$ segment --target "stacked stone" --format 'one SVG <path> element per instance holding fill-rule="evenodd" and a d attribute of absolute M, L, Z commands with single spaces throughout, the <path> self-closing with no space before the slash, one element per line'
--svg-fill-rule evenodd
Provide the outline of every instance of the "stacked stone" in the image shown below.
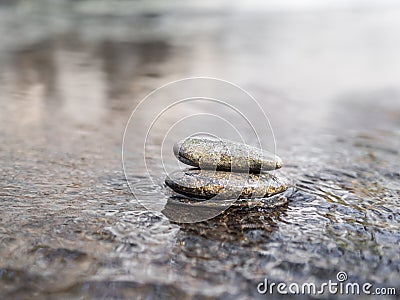
<path fill-rule="evenodd" d="M 214 139 L 199 137 L 189 137 L 175 144 L 173 149 L 174 153 L 178 160 L 194 168 L 174 172 L 168 175 L 165 181 L 166 185 L 176 192 L 183 195 L 196 198 L 209 199 L 239 199 L 262 198 L 268 197 L 285 191 L 288 187 L 285 181 L 270 173 L 266 172 L 277 169 L 282 167 L 282 162 L 279 157 L 268 152 L 249 145 L 221 139 Z"/>

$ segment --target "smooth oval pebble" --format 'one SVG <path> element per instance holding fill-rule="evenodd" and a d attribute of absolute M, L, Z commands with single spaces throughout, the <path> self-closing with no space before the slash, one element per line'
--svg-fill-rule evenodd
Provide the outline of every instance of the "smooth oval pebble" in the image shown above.
<path fill-rule="evenodd" d="M 173 148 L 175 156 L 182 162 L 191 166 L 198 167 L 202 169 L 243 172 L 259 173 L 262 171 L 274 170 L 282 167 L 282 160 L 277 156 L 271 153 L 249 145 L 222 139 L 214 139 L 198 137 L 190 137 L 176 143 Z"/>
<path fill-rule="evenodd" d="M 195 169 L 189 169 L 187 170 L 174 172 L 167 176 L 165 181 L 166 185 L 176 192 L 187 196 L 206 199 L 239 199 L 262 198 L 271 196 L 285 191 L 288 187 L 287 182 L 269 173 L 256 174 L 236 173 L 221 171 L 215 171 Z"/>

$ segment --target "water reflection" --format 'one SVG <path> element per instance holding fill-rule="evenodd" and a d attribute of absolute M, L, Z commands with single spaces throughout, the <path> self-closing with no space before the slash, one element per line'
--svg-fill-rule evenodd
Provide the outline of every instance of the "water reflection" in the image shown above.
<path fill-rule="evenodd" d="M 280 215 L 285 213 L 288 208 L 284 206 L 272 209 L 256 207 L 251 208 L 245 207 L 231 207 L 221 214 L 214 218 L 209 220 L 194 224 L 181 224 L 181 230 L 187 234 L 197 236 L 201 236 L 215 241 L 224 242 L 238 243 L 243 246 L 249 246 L 256 245 L 262 241 L 266 241 L 271 233 L 277 229 L 279 220 L 281 220 Z M 196 249 L 196 253 L 202 249 Z"/>
<path fill-rule="evenodd" d="M 107 85 L 107 98 L 113 101 L 124 96 L 133 94 L 135 84 L 139 76 L 157 77 L 161 76 L 162 72 L 159 65 L 168 58 L 170 47 L 165 41 L 157 40 L 154 41 L 125 41 L 127 42 L 103 41 L 99 47 L 99 55 L 103 62 L 103 70 L 106 77 Z"/>
<path fill-rule="evenodd" d="M 13 73 L 13 90 L 21 96 L 15 98 L 18 102 L 12 101 L 13 110 L 21 116 L 14 119 L 31 121 L 37 123 L 53 115 L 60 116 L 78 124 L 96 124 L 103 120 L 106 110 L 119 110 L 127 108 L 126 102 L 117 101 L 122 97 L 131 96 L 130 101 L 137 101 L 136 95 L 137 82 L 141 81 L 141 77 L 159 77 L 161 72 L 159 65 L 168 57 L 169 45 L 163 41 L 143 41 L 133 42 L 104 41 L 93 44 L 84 41 L 74 32 L 62 36 L 35 43 L 15 52 L 9 67 Z M 34 110 L 38 110 L 35 115 Z"/>
<path fill-rule="evenodd" d="M 59 100 L 57 96 L 58 89 L 57 80 L 58 73 L 55 46 L 55 41 L 48 39 L 31 45 L 15 52 L 12 61 L 13 65 L 9 67 L 15 72 L 15 85 L 17 90 L 22 91 L 29 91 L 34 86 L 40 84 L 44 90 L 41 98 L 45 100 L 47 105 L 51 105 L 51 102 Z"/>

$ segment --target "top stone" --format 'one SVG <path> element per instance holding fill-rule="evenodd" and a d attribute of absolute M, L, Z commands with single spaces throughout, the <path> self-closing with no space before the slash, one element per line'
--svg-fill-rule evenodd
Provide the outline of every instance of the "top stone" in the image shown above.
<path fill-rule="evenodd" d="M 206 169 L 226 171 L 258 173 L 265 171 L 281 168 L 282 164 L 282 160 L 277 156 L 271 153 L 255 147 L 241 143 L 222 139 L 215 139 L 199 137 L 189 137 L 178 142 L 174 145 L 173 150 L 176 157 L 182 162 L 191 166 L 198 167 L 201 169 Z"/>

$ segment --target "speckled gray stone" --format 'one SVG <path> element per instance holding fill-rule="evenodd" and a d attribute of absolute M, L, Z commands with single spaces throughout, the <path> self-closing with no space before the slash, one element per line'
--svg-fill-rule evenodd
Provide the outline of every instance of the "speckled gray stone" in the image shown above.
<path fill-rule="evenodd" d="M 165 183 L 176 192 L 187 196 L 206 199 L 217 197 L 220 199 L 243 199 L 268 197 L 285 191 L 288 187 L 287 181 L 269 173 L 254 174 L 238 173 L 234 173 L 222 171 L 215 171 L 195 169 L 186 169 L 188 170 L 174 172 L 167 176 Z"/>
<path fill-rule="evenodd" d="M 259 173 L 265 171 L 281 168 L 283 162 L 279 157 L 268 152 L 252 146 L 223 139 L 214 139 L 198 137 L 190 137 L 176 143 L 173 148 L 175 156 L 182 162 L 191 166 L 198 167 L 202 169 L 206 169 L 237 172 L 244 172 Z"/>

